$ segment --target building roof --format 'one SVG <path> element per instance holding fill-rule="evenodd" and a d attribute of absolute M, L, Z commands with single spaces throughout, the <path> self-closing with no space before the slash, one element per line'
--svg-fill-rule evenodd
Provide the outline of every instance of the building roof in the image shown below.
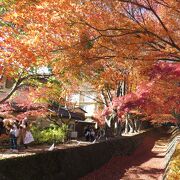
<path fill-rule="evenodd" d="M 87 121 L 76 120 L 75 122 L 81 123 L 92 124 L 96 124 L 96 122 L 91 121 L 93 122 Z"/>
<path fill-rule="evenodd" d="M 50 110 L 54 111 L 57 115 L 63 118 L 66 118 L 71 119 L 84 121 L 85 119 L 85 115 L 85 111 L 83 111 L 84 113 L 76 112 L 71 112 L 73 111 L 68 109 L 64 107 L 62 107 L 58 108 L 54 106 L 50 107 Z"/>
<path fill-rule="evenodd" d="M 79 107 L 75 107 L 73 111 L 73 112 L 77 112 L 75 111 L 79 110 L 83 113 L 87 113 L 88 112 L 83 109 L 84 108 Z"/>

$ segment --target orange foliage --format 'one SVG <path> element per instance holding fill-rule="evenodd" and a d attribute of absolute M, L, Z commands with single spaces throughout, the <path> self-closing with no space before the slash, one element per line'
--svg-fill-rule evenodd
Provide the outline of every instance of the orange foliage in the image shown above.
<path fill-rule="evenodd" d="M 2 21 L 11 25 L 2 27 L 0 33 L 2 38 L 0 41 L 2 48 L 0 53 L 2 57 L 0 71 L 6 75 L 16 76 L 22 71 L 28 71 L 33 67 L 50 66 L 54 74 L 62 83 L 62 87 L 68 85 L 69 89 L 76 87 L 83 82 L 90 82 L 93 87 L 98 91 L 109 89 L 114 93 L 121 82 L 126 82 L 126 93 L 135 92 L 139 83 L 152 81 L 148 74 L 157 62 L 162 61 L 179 61 L 180 57 L 179 25 L 180 11 L 179 13 L 180 2 L 175 0 L 166 0 L 162 1 L 156 0 L 129 0 L 131 1 L 123 0 L 116 1 L 104 0 L 85 1 L 67 0 L 44 0 L 40 1 L 22 0 L 15 3 L 9 8 L 8 12 L 1 15 Z M 160 80 L 156 77 L 156 82 L 151 91 L 150 99 L 161 108 L 164 103 L 170 102 L 173 108 L 178 105 L 169 99 L 173 97 L 177 100 L 179 89 L 176 84 L 178 80 L 173 81 L 171 74 L 168 79 Z M 48 91 L 52 88 L 46 87 L 42 92 Z M 149 108 L 144 107 L 145 111 L 149 111 Z M 163 108 L 166 112 L 168 108 Z"/>

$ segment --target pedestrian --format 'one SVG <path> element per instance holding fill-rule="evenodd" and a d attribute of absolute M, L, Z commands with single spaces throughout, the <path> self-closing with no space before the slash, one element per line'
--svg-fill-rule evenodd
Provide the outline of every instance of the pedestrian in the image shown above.
<path fill-rule="evenodd" d="M 28 118 L 26 116 L 22 121 L 22 123 L 21 124 L 26 126 L 27 128 L 29 124 Z"/>
<path fill-rule="evenodd" d="M 90 131 L 90 140 L 91 142 L 95 140 L 95 132 L 93 128 L 91 128 Z"/>
<path fill-rule="evenodd" d="M 25 147 L 24 142 L 25 135 L 26 131 L 26 127 L 24 125 L 20 124 L 19 129 L 19 136 L 17 142 L 18 140 L 18 144 L 21 149 L 22 146 Z"/>
<path fill-rule="evenodd" d="M 85 129 L 84 133 L 86 141 L 89 141 L 90 139 L 90 129 L 88 125 Z"/>
<path fill-rule="evenodd" d="M 11 150 L 14 152 L 18 152 L 17 143 L 17 138 L 19 134 L 19 131 L 16 125 L 15 124 L 11 124 L 9 125 L 8 126 L 9 130 L 10 144 Z"/>
<path fill-rule="evenodd" d="M 27 149 L 29 144 L 33 142 L 34 140 L 33 136 L 29 129 L 26 129 L 25 134 L 23 141 L 25 148 Z"/>
<path fill-rule="evenodd" d="M 4 126 L 3 119 L 5 118 L 1 117 L 0 118 L 0 137 L 3 133 Z"/>

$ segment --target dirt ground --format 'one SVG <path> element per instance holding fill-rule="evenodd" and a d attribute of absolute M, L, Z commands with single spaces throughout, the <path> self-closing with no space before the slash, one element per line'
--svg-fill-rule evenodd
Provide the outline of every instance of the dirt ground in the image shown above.
<path fill-rule="evenodd" d="M 153 133 L 149 136 L 145 138 L 141 145 L 135 151 L 132 155 L 128 156 L 120 156 L 114 157 L 107 163 L 99 169 L 93 172 L 82 178 L 80 179 L 83 180 L 162 180 L 166 162 L 165 156 L 168 143 L 167 139 L 169 138 L 165 132 L 159 132 L 161 131 L 154 133 Z"/>

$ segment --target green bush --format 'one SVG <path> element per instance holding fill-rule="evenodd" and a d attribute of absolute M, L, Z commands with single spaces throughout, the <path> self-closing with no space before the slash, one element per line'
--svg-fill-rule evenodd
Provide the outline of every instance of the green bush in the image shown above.
<path fill-rule="evenodd" d="M 64 142 L 65 138 L 66 140 L 67 130 L 67 126 L 65 125 L 60 126 L 62 127 L 56 126 L 58 125 L 51 124 L 50 127 L 42 129 L 43 128 L 38 128 L 37 126 L 33 126 L 31 129 L 31 131 L 33 135 L 35 142 L 35 143 L 39 144 L 46 143 L 50 144 L 53 143 L 57 143 Z"/>

